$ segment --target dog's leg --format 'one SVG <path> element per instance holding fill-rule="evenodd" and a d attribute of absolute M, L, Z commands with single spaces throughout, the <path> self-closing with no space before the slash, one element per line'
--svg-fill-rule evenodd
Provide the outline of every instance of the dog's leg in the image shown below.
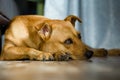
<path fill-rule="evenodd" d="M 97 49 L 93 48 L 92 50 L 94 54 L 93 55 L 93 56 L 98 57 L 106 57 L 108 55 L 108 51 L 107 50 L 103 48 Z"/>
<path fill-rule="evenodd" d="M 108 51 L 108 55 L 111 56 L 120 56 L 120 49 L 109 49 Z"/>
<path fill-rule="evenodd" d="M 36 49 L 24 47 L 10 47 L 8 48 L 6 49 L 8 50 L 4 50 L 1 56 L 1 60 L 13 60 L 26 59 L 26 58 L 32 60 L 53 60 L 53 57 L 51 53 L 48 53 L 36 50 Z"/>
<path fill-rule="evenodd" d="M 99 57 L 112 56 L 120 56 L 120 49 L 107 49 L 109 50 L 102 48 L 98 49 L 94 49 L 94 47 L 92 50 L 94 53 L 93 57 L 94 56 Z"/>
<path fill-rule="evenodd" d="M 108 51 L 107 50 L 103 48 L 99 48 L 97 49 L 98 48 L 93 48 L 85 44 L 86 48 L 89 50 L 93 51 L 93 56 L 98 57 L 104 57 L 108 55 Z"/>

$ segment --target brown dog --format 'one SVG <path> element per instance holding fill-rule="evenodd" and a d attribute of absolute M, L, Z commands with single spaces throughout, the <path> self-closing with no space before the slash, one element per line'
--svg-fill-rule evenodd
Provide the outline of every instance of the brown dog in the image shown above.
<path fill-rule="evenodd" d="M 110 52 L 104 49 L 94 49 L 90 47 L 89 47 L 82 42 L 81 39 L 80 33 L 76 31 L 74 27 L 75 26 L 75 22 L 77 19 L 80 23 L 82 21 L 77 17 L 73 15 L 71 15 L 67 17 L 63 20 L 53 20 L 46 18 L 42 16 L 34 15 L 27 15 L 25 16 L 18 16 L 14 18 L 6 31 L 5 36 L 5 43 L 2 52 L 1 56 L 1 60 L 18 60 L 22 59 L 39 60 L 60 60 L 79 59 L 88 59 L 92 57 L 92 55 L 97 56 L 105 56 Z M 114 51 L 110 54 L 113 54 L 115 50 L 111 50 Z M 118 53 L 118 50 L 117 51 Z M 120 51 L 119 52 L 120 54 Z"/>

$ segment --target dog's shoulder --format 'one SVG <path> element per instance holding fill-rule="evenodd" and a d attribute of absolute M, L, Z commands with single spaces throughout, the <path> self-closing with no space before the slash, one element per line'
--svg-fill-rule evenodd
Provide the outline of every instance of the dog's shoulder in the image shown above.
<path fill-rule="evenodd" d="M 18 15 L 20 16 L 15 16 L 12 20 L 12 21 L 21 20 L 34 20 L 45 19 L 49 19 L 45 17 L 40 15 Z"/>

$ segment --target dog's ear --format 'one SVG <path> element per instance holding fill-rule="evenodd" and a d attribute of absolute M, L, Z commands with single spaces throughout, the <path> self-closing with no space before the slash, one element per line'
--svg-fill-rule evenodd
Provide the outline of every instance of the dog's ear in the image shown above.
<path fill-rule="evenodd" d="M 81 24 L 82 22 L 82 20 L 76 16 L 72 15 L 67 16 L 64 20 L 66 21 L 70 21 L 71 22 L 74 27 L 75 25 L 76 20 L 78 20 Z"/>
<path fill-rule="evenodd" d="M 42 24 L 40 29 L 38 31 L 39 36 L 40 35 L 43 40 L 45 40 L 49 39 L 50 35 L 51 35 L 52 29 L 50 25 L 46 23 Z"/>

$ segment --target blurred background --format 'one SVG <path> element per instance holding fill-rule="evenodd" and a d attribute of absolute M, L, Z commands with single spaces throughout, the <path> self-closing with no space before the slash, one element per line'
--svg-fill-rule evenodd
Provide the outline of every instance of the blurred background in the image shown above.
<path fill-rule="evenodd" d="M 82 24 L 81 24 L 77 22 L 76 25 L 76 29 L 82 33 L 82 38 L 84 42 L 92 47 L 97 48 L 108 48 L 106 49 L 115 48 L 120 48 L 120 0 L 0 0 L 0 12 L 10 19 L 11 19 L 15 16 L 19 15 L 34 14 L 43 15 L 49 18 L 56 19 L 64 19 L 66 16 L 71 15 L 75 15 L 81 18 L 83 22 Z"/>

